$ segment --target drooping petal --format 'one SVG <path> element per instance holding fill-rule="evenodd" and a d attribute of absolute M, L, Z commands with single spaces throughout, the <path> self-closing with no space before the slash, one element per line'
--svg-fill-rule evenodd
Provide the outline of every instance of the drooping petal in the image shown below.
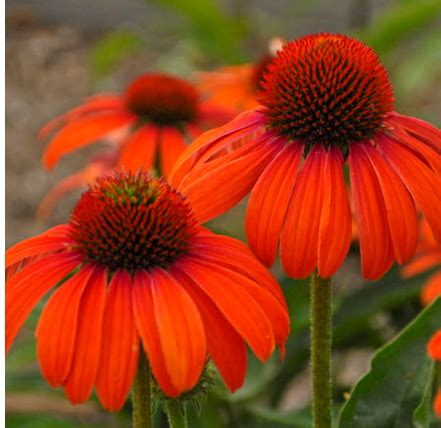
<path fill-rule="evenodd" d="M 186 273 L 192 280 L 216 305 L 225 317 L 249 345 L 258 358 L 263 361 L 266 361 L 274 350 L 275 343 L 273 329 L 265 313 L 253 297 L 247 291 L 240 287 L 228 277 L 213 270 L 202 263 L 187 257 L 185 261 Z"/>
<path fill-rule="evenodd" d="M 297 278 L 303 278 L 311 274 L 317 264 L 320 218 L 323 202 L 323 192 L 322 177 L 325 160 L 325 149 L 321 145 L 312 148 L 306 159 L 304 164 L 298 175 L 297 179 L 281 234 L 280 247 L 280 255 L 283 266 L 288 275 Z"/>
<path fill-rule="evenodd" d="M 219 146 L 219 150 L 226 144 L 230 144 L 229 140 L 233 141 L 249 134 L 253 132 L 257 129 L 264 119 L 263 113 L 251 110 L 241 114 L 225 125 L 208 131 L 203 134 L 187 148 L 177 161 L 170 175 L 170 183 L 177 188 L 181 182 L 184 176 L 188 171 L 190 166 L 203 155 L 206 150 L 213 147 L 213 145 Z M 230 135 L 233 138 L 229 139 Z"/>
<path fill-rule="evenodd" d="M 344 161 L 340 150 L 335 147 L 330 147 L 326 152 L 322 178 L 323 194 L 323 201 L 319 231 L 318 256 L 318 272 L 321 278 L 328 278 L 334 275 L 341 265 L 347 254 L 351 242 L 352 218 L 348 199 L 346 183 L 345 183 L 343 170 L 344 166 Z"/>
<path fill-rule="evenodd" d="M 271 266 L 275 260 L 281 231 L 297 175 L 297 170 L 301 159 L 302 145 L 293 143 L 284 147 L 271 162 L 263 172 L 257 181 L 251 192 L 246 211 L 246 232 L 248 243 L 253 251 L 266 266 Z"/>
<path fill-rule="evenodd" d="M 380 185 L 375 172 L 362 148 L 357 144 L 352 144 L 350 151 L 350 168 L 352 192 L 359 233 L 361 255 L 362 273 L 365 278 L 373 280 L 377 279 L 383 275 L 389 268 L 393 260 L 393 250 L 385 206 Z"/>
<path fill-rule="evenodd" d="M 37 236 L 26 239 L 15 245 L 6 251 L 5 262 L 5 266 L 6 268 L 16 263 L 29 257 L 32 257 L 41 254 L 57 251 L 65 248 L 66 244 L 70 242 L 69 233 L 70 227 L 67 225 L 58 225 Z"/>
<path fill-rule="evenodd" d="M 439 149 L 440 150 L 436 150 L 422 140 L 414 137 L 406 132 L 399 126 L 395 126 L 393 131 L 388 131 L 388 136 L 392 139 L 397 140 L 397 141 L 411 149 L 416 155 L 421 157 L 431 168 L 439 174 L 441 174 L 441 145 Z"/>
<path fill-rule="evenodd" d="M 153 166 L 158 145 L 159 131 L 157 127 L 152 125 L 146 125 L 141 127 L 127 137 L 127 141 L 123 145 L 119 154 L 119 159 L 116 168 L 122 167 L 135 173 L 138 169 L 150 170 Z"/>
<path fill-rule="evenodd" d="M 131 291 L 132 283 L 129 273 L 124 270 L 117 270 L 113 276 L 107 293 L 104 313 L 100 362 L 96 382 L 96 389 L 101 403 L 106 410 L 115 411 L 120 410 L 126 400 L 136 373 L 139 353 L 139 336 L 134 322 Z"/>
<path fill-rule="evenodd" d="M 406 186 L 426 218 L 430 226 L 437 241 L 441 243 L 441 217 L 440 213 L 441 201 L 441 177 L 435 173 L 420 159 L 405 147 L 384 135 L 378 137 L 378 144 L 387 159 Z"/>
<path fill-rule="evenodd" d="M 204 366 L 206 354 L 206 341 L 204 327 L 198 309 L 189 295 L 175 279 L 164 270 L 157 269 L 151 273 L 152 279 L 152 294 L 154 306 L 154 312 L 165 363 L 172 383 L 178 391 L 185 391 L 195 386 L 200 376 Z"/>
<path fill-rule="evenodd" d="M 441 265 L 441 251 L 431 251 L 427 253 L 419 254 L 407 264 L 402 268 L 402 273 L 405 278 L 413 276 L 421 273 L 438 265 Z"/>
<path fill-rule="evenodd" d="M 69 122 L 76 120 L 86 115 L 102 112 L 106 110 L 118 110 L 122 108 L 123 104 L 121 98 L 113 95 L 102 94 L 88 98 L 84 104 L 72 109 L 66 113 L 55 118 L 42 127 L 38 133 L 38 139 L 45 140 L 53 132 L 58 128 Z"/>
<path fill-rule="evenodd" d="M 263 287 L 273 295 L 286 310 L 287 308 L 286 302 L 282 291 L 273 275 L 258 261 L 254 255 L 244 243 L 236 239 L 226 236 L 218 235 L 211 233 L 209 234 L 202 234 L 195 240 L 194 247 L 198 252 L 198 256 L 202 258 L 219 264 L 237 272 L 250 278 Z"/>
<path fill-rule="evenodd" d="M 399 177 L 377 149 L 367 144 L 359 146 L 366 154 L 372 165 L 377 177 L 382 193 L 386 209 L 386 214 L 395 255 L 395 257 L 399 263 L 406 263 L 414 253 L 417 245 L 418 237 L 418 220 L 415 206 L 412 198 L 407 189 Z"/>
<path fill-rule="evenodd" d="M 276 344 L 280 346 L 283 356 L 285 343 L 289 333 L 289 319 L 287 310 L 283 307 L 271 293 L 248 277 L 239 273 L 235 270 L 224 267 L 215 262 L 208 262 L 204 260 L 203 263 L 204 266 L 217 274 L 226 278 L 230 281 L 230 286 L 232 293 L 236 292 L 239 288 L 249 293 L 264 312 L 270 323 L 273 331 Z M 191 256 L 199 259 L 199 253 Z"/>
<path fill-rule="evenodd" d="M 430 277 L 426 283 L 425 283 L 421 293 L 421 301 L 423 305 L 428 305 L 437 298 L 441 296 L 441 270 Z"/>
<path fill-rule="evenodd" d="M 159 385 L 166 395 L 170 397 L 178 396 L 180 392 L 172 383 L 165 362 L 165 357 L 162 350 L 158 329 L 155 318 L 153 298 L 151 289 L 152 285 L 152 278 L 145 270 L 138 270 L 134 276 L 132 290 L 132 301 L 134 313 L 134 319 L 138 332 L 141 337 L 144 349 L 147 355 L 154 376 Z"/>
<path fill-rule="evenodd" d="M 192 208 L 201 223 L 205 222 L 227 211 L 239 202 L 251 189 L 262 172 L 280 148 L 280 144 L 259 141 L 248 143 L 233 152 L 197 167 L 188 174 L 181 184 L 179 191 L 187 196 L 191 202 Z"/>
<path fill-rule="evenodd" d="M 124 112 L 106 112 L 101 114 L 86 117 L 67 125 L 58 132 L 54 138 L 48 145 L 44 154 L 43 159 L 44 164 L 47 169 L 52 169 L 61 157 L 74 150 L 94 142 L 103 137 L 111 131 L 134 123 L 136 119 L 135 115 Z"/>
<path fill-rule="evenodd" d="M 182 134 L 176 128 L 168 127 L 162 129 L 160 141 L 161 148 L 160 152 L 161 174 L 162 175 L 167 178 L 170 174 L 173 167 L 179 157 L 183 152 L 187 145 Z"/>
<path fill-rule="evenodd" d="M 429 123 L 420 119 L 413 117 L 402 115 L 395 112 L 392 112 L 387 120 L 387 122 L 391 121 L 397 123 L 408 132 L 424 140 L 425 143 L 430 146 L 439 153 L 441 153 L 441 130 L 435 127 Z"/>
<path fill-rule="evenodd" d="M 47 382 L 53 387 L 61 385 L 66 379 L 70 371 L 74 350 L 75 340 L 78 324 L 78 314 L 81 298 L 93 272 L 93 268 L 87 264 L 77 273 L 56 290 L 46 304 L 39 320 L 36 334 L 37 338 L 37 353 L 41 371 Z"/>
<path fill-rule="evenodd" d="M 90 395 L 95 381 L 100 359 L 101 343 L 101 339 L 103 324 L 102 324 L 104 309 L 107 275 L 107 271 L 104 267 L 93 266 L 93 272 L 81 299 L 78 314 L 78 323 L 71 369 L 64 385 L 64 389 L 67 397 L 71 403 L 76 404 L 86 401 Z M 114 357 L 109 355 L 108 358 Z"/>
<path fill-rule="evenodd" d="M 5 302 L 6 346 L 7 353 L 16 335 L 26 319 L 34 307 L 45 294 L 76 267 L 81 263 L 82 256 L 77 253 L 72 253 L 61 253 L 48 256 L 27 266 L 21 271 L 15 274 L 6 284 Z"/>
<path fill-rule="evenodd" d="M 222 314 L 213 302 L 186 276 L 184 272 L 175 267 L 171 273 L 176 279 L 185 289 L 191 297 L 197 306 L 202 318 L 205 330 L 208 352 L 214 361 L 230 391 L 233 392 L 243 384 L 245 378 L 247 361 L 247 356 L 246 347 L 244 341 Z"/>

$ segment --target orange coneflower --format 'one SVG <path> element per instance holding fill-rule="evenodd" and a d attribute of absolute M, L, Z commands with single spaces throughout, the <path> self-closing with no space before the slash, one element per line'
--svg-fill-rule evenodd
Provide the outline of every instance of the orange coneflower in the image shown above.
<path fill-rule="evenodd" d="M 53 168 L 61 157 L 74 150 L 100 140 L 115 139 L 118 152 L 115 166 L 123 166 L 134 171 L 141 167 L 149 170 L 158 157 L 162 173 L 166 176 L 186 144 L 186 140 L 199 135 L 204 128 L 220 124 L 231 118 L 231 112 L 212 103 L 200 101 L 198 92 L 192 84 L 182 79 L 165 74 L 151 73 L 140 76 L 131 83 L 122 95 L 100 95 L 89 98 L 84 104 L 51 121 L 40 130 L 39 139 L 47 139 L 54 131 L 58 131 L 48 145 L 44 154 L 44 164 L 49 169 Z M 117 130 L 121 135 L 111 138 Z M 111 146 L 115 146 L 114 140 Z"/>
<path fill-rule="evenodd" d="M 441 244 L 435 240 L 433 233 L 426 221 L 422 221 L 420 229 L 421 231 L 420 238 L 414 258 L 401 270 L 404 277 L 410 277 L 421 273 L 433 268 L 441 268 Z M 424 285 L 421 294 L 421 301 L 423 305 L 428 305 L 439 296 L 441 296 L 441 269 L 438 269 L 427 281 Z"/>
<path fill-rule="evenodd" d="M 19 243 L 7 251 L 6 262 L 8 277 L 6 288 L 6 345 L 7 351 L 28 315 L 41 298 L 58 284 L 42 312 L 37 329 L 37 353 L 43 375 L 51 386 L 63 386 L 70 401 L 75 404 L 87 400 L 94 385 L 104 407 L 110 410 L 121 409 L 130 388 L 137 366 L 140 338 L 157 382 L 167 395 L 175 396 L 195 386 L 209 354 L 231 391 L 242 385 L 246 368 L 246 342 L 260 360 L 267 360 L 276 345 L 283 351 L 289 331 L 289 319 L 283 295 L 274 278 L 257 260 L 244 244 L 232 238 L 215 235 L 199 226 L 186 199 L 162 179 L 154 180 L 144 173 L 133 174 L 125 172 L 98 179 L 81 197 L 68 224 L 57 226 L 42 234 Z"/>
<path fill-rule="evenodd" d="M 361 251 L 362 273 L 368 279 L 378 279 L 391 265 L 394 260 L 404 264 L 413 254 L 417 243 L 418 227 L 416 204 L 426 217 L 437 239 L 441 241 L 441 178 L 441 132 L 426 122 L 393 112 L 393 91 L 386 72 L 374 51 L 357 40 L 341 35 L 319 34 L 304 37 L 286 44 L 273 61 L 265 77 L 260 107 L 242 114 L 228 124 L 204 134 L 191 145 L 177 162 L 171 179 L 192 201 L 195 213 L 200 221 L 206 221 L 228 210 L 251 191 L 246 217 L 246 231 L 249 244 L 258 257 L 269 267 L 274 262 L 279 242 L 282 263 L 287 273 L 294 277 L 307 277 L 316 267 L 320 276 L 326 278 L 334 274 L 346 256 L 351 240 L 351 215 L 344 176 L 344 164 L 348 163 Z M 258 131 L 264 131 L 261 136 L 221 156 L 213 156 L 235 141 Z"/>
<path fill-rule="evenodd" d="M 430 358 L 438 362 L 441 362 L 441 328 L 433 335 L 427 346 L 427 351 Z M 437 390 L 433 405 L 433 407 L 435 414 L 441 417 L 441 384 Z"/>
<path fill-rule="evenodd" d="M 262 82 L 263 76 L 276 53 L 283 43 L 281 39 L 276 38 L 270 41 L 269 52 L 260 57 L 255 63 L 251 63 L 240 65 L 222 67 L 216 70 L 208 72 L 200 72 L 197 74 L 198 82 L 198 87 L 202 94 L 206 95 L 210 101 L 227 108 L 233 108 L 239 112 L 253 108 L 258 107 L 258 94 L 262 89 Z"/>

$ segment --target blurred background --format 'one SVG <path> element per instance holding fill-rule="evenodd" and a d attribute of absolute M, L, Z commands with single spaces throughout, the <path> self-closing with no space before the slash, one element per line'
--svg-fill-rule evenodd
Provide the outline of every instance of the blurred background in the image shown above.
<path fill-rule="evenodd" d="M 6 0 L 6 247 L 56 224 L 66 222 L 79 192 L 61 200 L 50 219 L 37 221 L 35 214 L 38 204 L 49 189 L 61 178 L 78 169 L 97 148 L 87 148 L 63 159 L 54 172 L 48 174 L 40 164 L 44 145 L 36 140 L 37 131 L 46 121 L 80 103 L 87 96 L 101 92 L 120 92 L 135 76 L 148 71 L 164 71 L 191 79 L 193 71 L 214 69 L 222 65 L 243 63 L 256 60 L 266 52 L 268 41 L 275 36 L 289 40 L 308 33 L 327 31 L 355 35 L 375 48 L 388 68 L 395 90 L 398 112 L 415 115 L 440 127 L 441 85 L 441 0 L 266 0 Z M 300 281 L 293 286 L 276 265 L 274 272 L 285 286 L 293 320 L 293 334 L 289 341 L 288 356 L 282 366 L 275 357 L 265 368 L 251 358 L 246 387 L 231 397 L 221 385 L 216 385 L 200 414 L 194 408 L 192 427 L 308 427 L 309 384 L 307 368 L 308 346 L 308 286 Z M 339 274 L 334 315 L 336 404 L 344 400 L 344 395 L 367 368 L 373 351 L 387 341 L 419 312 L 418 294 L 424 278 L 418 277 L 403 283 L 396 268 L 379 283 L 364 285 L 359 277 L 358 254 L 355 247 Z M 130 425 L 130 402 L 121 414 L 109 415 L 102 411 L 95 399 L 83 405 L 72 407 L 60 392 L 51 390 L 41 378 L 35 356 L 35 341 L 32 337 L 39 311 L 35 311 L 15 343 L 6 363 L 6 405 L 7 425 L 11 427 L 124 427 Z M 211 225 L 219 232 L 243 238 L 243 209 L 242 205 Z M 164 426 L 162 414 L 158 412 L 157 425 Z"/>

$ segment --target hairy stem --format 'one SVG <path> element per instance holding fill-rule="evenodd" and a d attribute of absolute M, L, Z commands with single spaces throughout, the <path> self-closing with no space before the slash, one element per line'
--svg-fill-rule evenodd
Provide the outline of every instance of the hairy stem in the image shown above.
<path fill-rule="evenodd" d="M 331 278 L 322 279 L 315 272 L 311 278 L 311 359 L 312 381 L 312 400 L 313 428 L 331 428 L 331 359 L 332 337 L 331 302 L 332 298 L 331 287 Z"/>

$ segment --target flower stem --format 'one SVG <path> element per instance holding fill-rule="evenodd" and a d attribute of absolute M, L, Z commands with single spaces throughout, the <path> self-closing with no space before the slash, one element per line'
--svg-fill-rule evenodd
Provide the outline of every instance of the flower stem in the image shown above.
<path fill-rule="evenodd" d="M 331 428 L 331 358 L 332 336 L 331 303 L 332 298 L 331 287 L 331 278 L 324 279 L 319 277 L 315 271 L 311 278 L 311 359 L 312 381 L 312 400 L 313 428 Z"/>
<path fill-rule="evenodd" d="M 150 369 L 148 361 L 144 352 L 141 347 L 140 351 L 137 372 L 133 386 L 133 428 L 151 428 L 152 425 L 151 420 L 151 399 L 150 376 Z"/>
<path fill-rule="evenodd" d="M 188 428 L 186 408 L 181 406 L 178 402 L 171 400 L 167 400 L 166 407 L 166 411 L 170 428 Z"/>

